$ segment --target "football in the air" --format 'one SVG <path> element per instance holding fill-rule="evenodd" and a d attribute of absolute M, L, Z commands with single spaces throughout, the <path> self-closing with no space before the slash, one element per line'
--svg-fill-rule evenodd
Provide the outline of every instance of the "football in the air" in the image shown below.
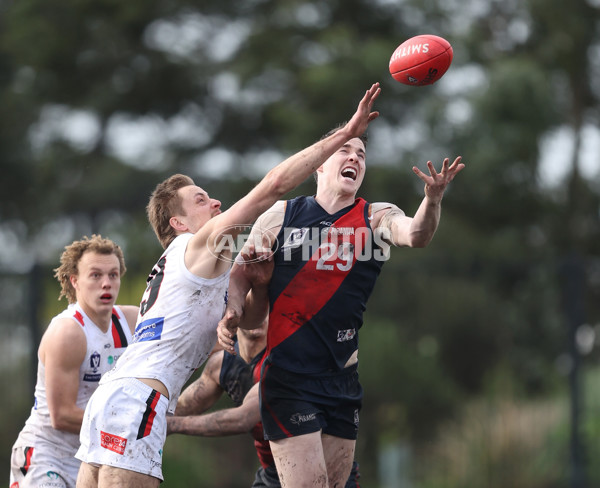
<path fill-rule="evenodd" d="M 390 58 L 389 70 L 393 78 L 397 81 L 407 85 L 420 86 L 432 84 L 441 78 L 448 69 L 453 59 L 453 50 L 449 42 L 440 36 L 425 34 L 410 38 L 398 46 Z"/>

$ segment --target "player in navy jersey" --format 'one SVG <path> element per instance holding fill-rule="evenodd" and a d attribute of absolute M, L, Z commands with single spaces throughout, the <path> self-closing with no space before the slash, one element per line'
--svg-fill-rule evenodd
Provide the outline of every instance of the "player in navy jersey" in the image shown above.
<path fill-rule="evenodd" d="M 275 265 L 268 294 L 270 308 L 266 358 L 263 364 L 260 385 L 261 420 L 272 450 L 282 485 L 291 488 L 310 486 L 329 487 L 339 486 L 348 478 L 354 457 L 363 393 L 358 377 L 358 336 L 364 310 L 382 266 L 389 256 L 389 246 L 424 247 L 430 243 L 439 223 L 442 197 L 448 184 L 464 167 L 459 156 L 452 164 L 445 158 L 439 174 L 431 162 L 427 163 L 429 175 L 413 166 L 413 172 L 425 183 L 425 196 L 413 218 L 408 216 L 393 203 L 369 203 L 356 196 L 365 174 L 366 137 L 354 137 L 346 141 L 317 171 L 317 191 L 315 196 L 279 201 L 258 219 L 252 229 L 247 245 L 270 248 Z M 232 270 L 232 283 L 237 289 L 230 288 L 228 309 L 218 328 L 219 339 L 224 348 L 234 354 L 232 339 L 238 325 L 252 328 L 257 324 L 239 324 L 249 283 L 245 283 L 239 262 Z"/>
<path fill-rule="evenodd" d="M 261 465 L 257 470 L 252 488 L 280 488 L 281 486 L 268 442 L 264 438 L 259 409 L 258 390 L 258 381 L 266 344 L 267 320 L 260 328 L 249 330 L 239 329 L 235 346 L 236 356 L 222 350 L 211 355 L 200 377 L 184 390 L 178 401 L 175 415 L 167 419 L 168 434 L 176 433 L 208 437 L 240 434 L 250 432 L 253 438 L 257 454 Z M 200 415 L 214 405 L 224 392 L 233 400 L 235 407 Z M 345 488 L 359 488 L 358 463 L 355 462 Z"/>

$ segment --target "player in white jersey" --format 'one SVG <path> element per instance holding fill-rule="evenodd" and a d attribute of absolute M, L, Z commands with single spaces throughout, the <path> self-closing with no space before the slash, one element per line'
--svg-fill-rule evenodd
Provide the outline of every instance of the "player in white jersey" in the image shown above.
<path fill-rule="evenodd" d="M 120 286 L 120 280 L 126 269 L 122 251 L 113 241 L 94 235 L 91 239 L 85 238 L 66 247 L 61 257 L 61 266 L 54 271 L 62 287 L 61 297 L 66 296 L 69 307 L 52 319 L 42 338 L 38 352 L 38 365 L 34 404 L 26 423 L 13 447 L 11 461 L 10 488 L 41 487 L 74 488 L 80 463 L 74 456 L 79 446 L 79 432 L 84 410 L 102 375 L 111 368 L 131 341 L 138 306 L 115 306 Z"/>
<path fill-rule="evenodd" d="M 182 387 L 196 368 L 205 361 L 216 342 L 216 326 L 224 310 L 233 254 L 231 244 L 240 232 L 286 193 L 300 184 L 346 141 L 363 133 L 379 113 L 370 111 L 380 91 L 379 84 L 374 84 L 365 94 L 352 118 L 338 133 L 320 141 L 292 156 L 274 168 L 245 196 L 225 212 L 221 212 L 219 201 L 211 198 L 187 176 L 174 175 L 158 185 L 152 195 L 147 209 L 150 222 L 165 251 L 150 274 L 148 285 L 140 306 L 134 341 L 122 357 L 114 370 L 108 373 L 88 404 L 81 432 L 81 446 L 76 456 L 82 461 L 77 482 L 77 487 L 158 487 L 162 478 L 162 451 L 166 435 L 166 410 L 173 411 Z M 127 409 L 128 415 L 111 415 L 116 410 L 121 411 Z"/>

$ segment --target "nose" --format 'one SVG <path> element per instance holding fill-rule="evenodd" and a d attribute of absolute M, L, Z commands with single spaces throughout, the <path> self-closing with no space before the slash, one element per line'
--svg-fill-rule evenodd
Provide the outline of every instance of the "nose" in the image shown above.
<path fill-rule="evenodd" d="M 219 209 L 221 207 L 221 203 L 220 201 L 215 199 L 211 199 L 211 207 L 214 209 Z"/>

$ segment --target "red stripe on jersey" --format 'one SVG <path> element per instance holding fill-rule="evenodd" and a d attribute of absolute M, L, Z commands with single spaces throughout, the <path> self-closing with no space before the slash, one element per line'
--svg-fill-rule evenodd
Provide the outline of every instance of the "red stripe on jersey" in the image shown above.
<path fill-rule="evenodd" d="M 269 316 L 268 341 L 267 354 L 280 343 L 295 332 L 315 315 L 333 296 L 356 262 L 357 256 L 361 254 L 365 243 L 360 239 L 356 239 L 356 235 L 348 236 L 337 236 L 344 239 L 338 242 L 350 242 L 354 245 L 352 261 L 352 265 L 348 266 L 349 262 L 341 261 L 338 256 L 331 260 L 327 259 L 326 253 L 331 251 L 320 246 L 276 299 Z M 366 202 L 362 201 L 359 205 L 336 221 L 332 228 L 350 227 L 355 229 L 365 229 L 364 206 Z M 316 269 L 324 264 L 332 266 L 331 270 Z M 330 242 L 337 242 L 334 236 Z M 332 236 L 331 228 L 328 236 Z M 301 301 L 296 297 L 302 297 Z"/>
<path fill-rule="evenodd" d="M 79 322 L 82 327 L 84 327 L 84 320 L 82 314 L 81 315 L 80 311 L 76 311 L 74 315 L 74 318 Z"/>

